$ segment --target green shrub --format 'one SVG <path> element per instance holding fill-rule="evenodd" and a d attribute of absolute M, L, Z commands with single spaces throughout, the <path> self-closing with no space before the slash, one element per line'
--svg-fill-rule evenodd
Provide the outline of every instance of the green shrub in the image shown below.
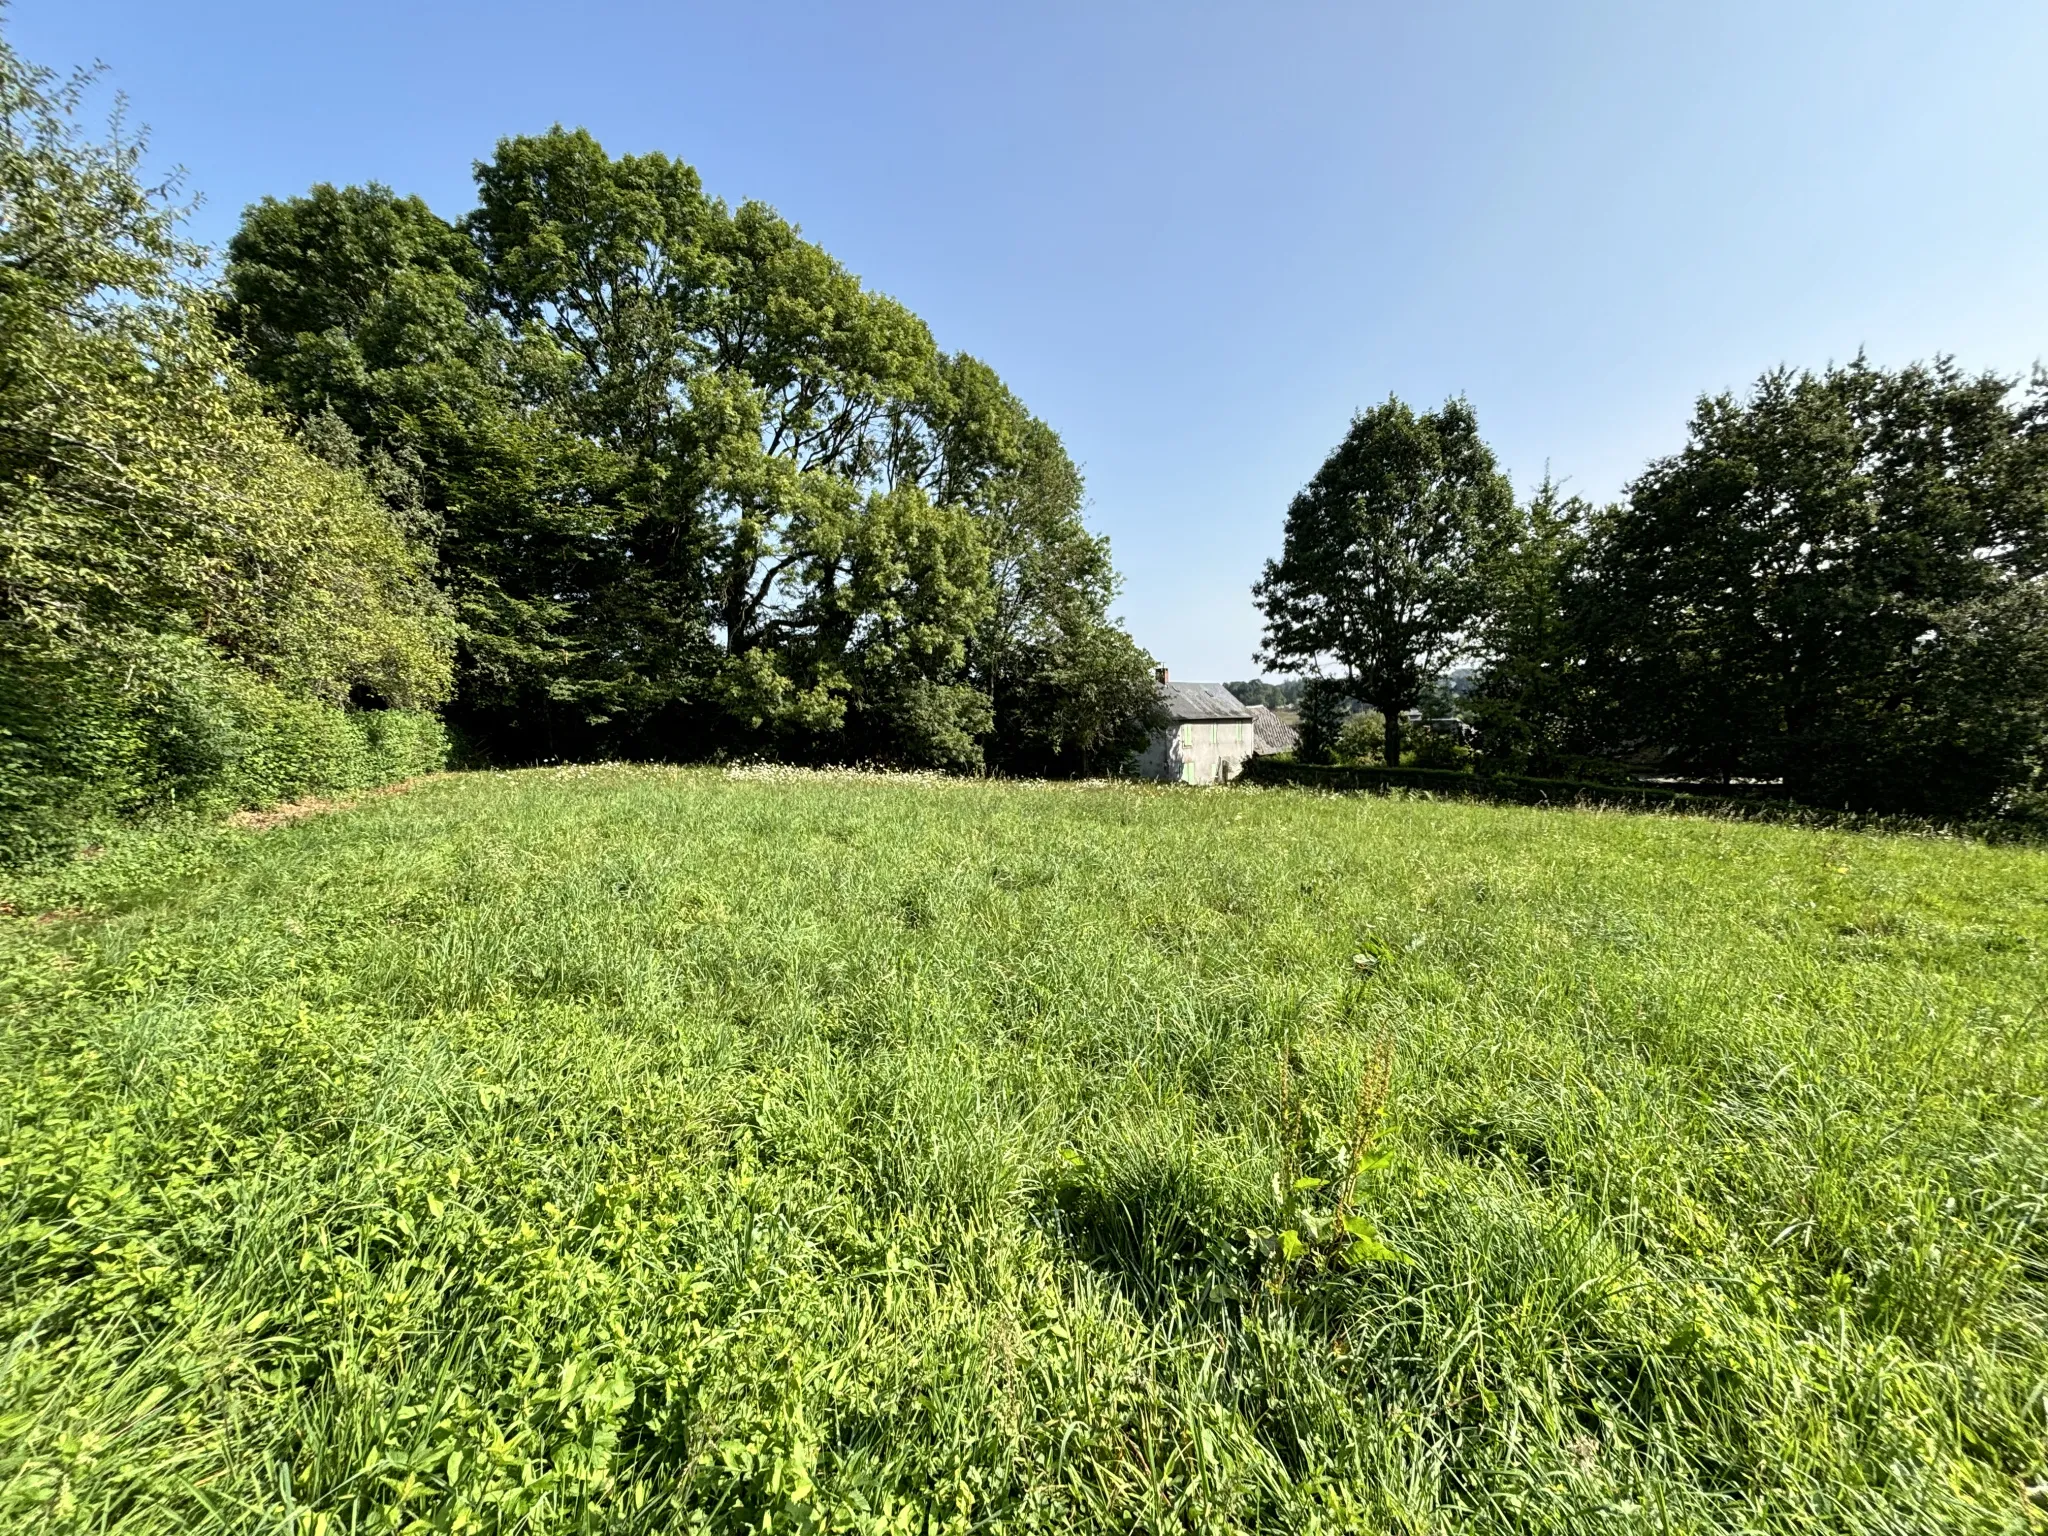
<path fill-rule="evenodd" d="M 453 617 L 431 580 L 433 550 L 365 474 L 312 452 L 269 414 L 214 324 L 215 297 L 191 277 L 204 255 L 176 236 L 177 207 L 138 177 L 140 144 L 119 132 L 98 143 L 77 132 L 78 93 L 0 42 L 0 424 L 0 572 L 0 862 L 15 862 L 75 841 L 92 825 L 173 809 L 224 808 L 364 785 L 433 761 L 440 751 L 437 725 L 367 723 L 344 708 L 352 696 L 425 710 L 448 696 Z"/>
<path fill-rule="evenodd" d="M 77 826 L 130 813 L 143 794 L 138 768 L 148 755 L 145 724 L 103 677 L 52 650 L 0 644 L 0 858 L 29 857 L 69 838 Z"/>
<path fill-rule="evenodd" d="M 1384 719 L 1376 710 L 1364 710 L 1349 717 L 1338 734 L 1335 747 L 1340 761 L 1361 764 L 1380 764 L 1384 757 Z"/>
<path fill-rule="evenodd" d="M 1460 770 L 1471 768 L 1476 755 L 1472 749 L 1446 732 L 1423 728 L 1415 731 L 1413 749 L 1408 755 L 1408 761 L 1414 767 L 1426 769 Z"/>
<path fill-rule="evenodd" d="M 213 814 L 315 794 L 344 792 L 440 769 L 449 753 L 446 733 L 436 715 L 412 710 L 354 711 L 286 689 L 236 666 L 189 637 L 144 636 L 88 654 L 42 645 L 0 646 L 0 861 L 17 862 L 76 843 L 96 824 L 181 811 Z"/>
<path fill-rule="evenodd" d="M 347 718 L 363 732 L 372 766 L 371 783 L 384 783 L 442 770 L 447 766 L 451 750 L 447 731 L 438 716 L 423 711 L 387 710 L 351 713 Z"/>

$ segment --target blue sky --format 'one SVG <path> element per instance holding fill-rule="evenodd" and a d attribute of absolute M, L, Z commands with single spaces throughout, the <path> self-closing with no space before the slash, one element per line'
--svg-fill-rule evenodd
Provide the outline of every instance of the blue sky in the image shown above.
<path fill-rule="evenodd" d="M 1884 364 L 1950 351 L 1967 366 L 2017 373 L 2048 357 L 2048 4 L 1348 4 L 719 4 L 178 0 L 13 0 L 8 26 L 18 50 L 51 66 L 101 60 L 204 202 L 195 232 L 224 241 L 245 202 L 327 181 L 382 180 L 454 217 L 470 206 L 469 167 L 500 135 L 583 124 L 614 152 L 660 149 L 694 163 L 715 195 L 769 201 L 865 279 L 926 317 L 942 345 L 983 356 L 1063 435 L 1088 476 L 1091 523 L 1112 537 L 1132 632 L 1182 677 L 1248 676 L 1259 628 L 1248 587 L 1277 546 L 1285 506 L 1360 408 L 1395 393 L 1422 405 L 1462 392 L 1521 490 L 1550 470 L 1590 497 L 1612 497 L 1649 457 L 1678 448 L 1691 401 L 1782 363 L 1817 365 L 1864 350 Z"/>

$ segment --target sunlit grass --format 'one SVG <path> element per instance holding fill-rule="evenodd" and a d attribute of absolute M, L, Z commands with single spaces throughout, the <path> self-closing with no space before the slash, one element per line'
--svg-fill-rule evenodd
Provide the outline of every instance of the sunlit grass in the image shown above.
<path fill-rule="evenodd" d="M 717 1529 L 2018 1531 L 2048 1527 L 2048 1362 L 2048 854 L 1680 819 L 1304 795 L 604 769 L 461 776 L 280 829 L 134 836 L 93 861 L 17 883 L 1 931 L 0 1524 L 34 1530 Z M 1396 1259 L 1272 1256 L 1293 1176 L 1349 1187 L 1357 1105 L 1390 1036 L 1392 1077 L 1354 1204 Z"/>

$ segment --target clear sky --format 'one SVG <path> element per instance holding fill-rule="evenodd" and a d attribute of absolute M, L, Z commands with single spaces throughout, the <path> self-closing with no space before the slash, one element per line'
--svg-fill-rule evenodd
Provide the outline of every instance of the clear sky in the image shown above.
<path fill-rule="evenodd" d="M 195 232 L 223 242 L 246 202 L 328 181 L 381 180 L 457 217 L 471 205 L 469 167 L 500 135 L 582 124 L 615 153 L 659 149 L 693 162 L 714 195 L 770 202 L 861 276 L 923 315 L 943 346 L 983 356 L 1061 433 L 1088 476 L 1091 523 L 1112 538 L 1133 634 L 1181 677 L 1249 676 L 1260 629 L 1248 588 L 1277 546 L 1285 506 L 1360 408 L 1396 393 L 1420 405 L 1462 392 L 1522 491 L 1549 469 L 1584 495 L 1612 497 L 1648 458 L 1678 448 L 1691 402 L 1781 363 L 1816 366 L 1863 351 L 1887 365 L 1948 351 L 1967 366 L 2017 373 L 2048 357 L 2048 3 L 1970 3 L 1296 4 L 918 3 L 716 5 L 506 0 L 13 0 L 8 28 L 19 51 L 50 66 L 101 60 L 205 202 Z"/>

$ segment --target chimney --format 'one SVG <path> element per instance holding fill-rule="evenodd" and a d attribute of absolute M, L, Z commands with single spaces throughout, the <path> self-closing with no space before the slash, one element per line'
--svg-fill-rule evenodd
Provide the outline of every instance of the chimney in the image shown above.
<path fill-rule="evenodd" d="M 1162 685 L 1168 684 L 1169 678 L 1169 673 L 1168 668 L 1162 666 L 1157 668 L 1155 673 L 1157 682 Z"/>

